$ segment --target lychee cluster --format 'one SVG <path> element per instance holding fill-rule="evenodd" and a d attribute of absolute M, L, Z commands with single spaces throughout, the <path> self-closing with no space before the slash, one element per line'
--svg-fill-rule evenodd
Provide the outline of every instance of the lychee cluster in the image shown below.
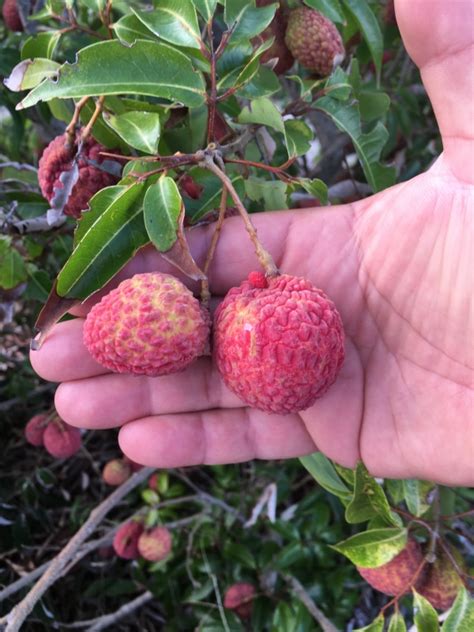
<path fill-rule="evenodd" d="M 148 561 L 155 562 L 162 561 L 168 557 L 172 548 L 172 536 L 170 532 L 166 527 L 158 526 L 152 528 L 146 529 L 142 522 L 138 520 L 130 520 L 122 525 L 117 531 L 114 537 L 113 543 L 113 547 L 116 554 L 123 559 L 132 560 L 140 557 Z"/>
<path fill-rule="evenodd" d="M 26 425 L 24 432 L 27 442 L 34 446 L 38 447 L 43 446 L 48 453 L 55 458 L 64 459 L 71 457 L 80 450 L 82 443 L 80 430 L 68 425 L 56 415 L 38 414 L 31 418 Z"/>
<path fill-rule="evenodd" d="M 90 198 L 102 188 L 113 185 L 117 182 L 117 177 L 105 170 L 103 163 L 105 159 L 99 154 L 107 150 L 91 137 L 87 137 L 80 145 L 78 132 L 75 143 L 71 143 L 68 134 L 58 135 L 45 149 L 39 162 L 38 175 L 39 184 L 44 197 L 51 203 L 59 191 L 64 188 L 64 174 L 71 171 L 75 164 L 78 170 L 78 178 L 71 190 L 63 210 L 64 214 L 80 219 L 81 212 L 87 209 Z"/>

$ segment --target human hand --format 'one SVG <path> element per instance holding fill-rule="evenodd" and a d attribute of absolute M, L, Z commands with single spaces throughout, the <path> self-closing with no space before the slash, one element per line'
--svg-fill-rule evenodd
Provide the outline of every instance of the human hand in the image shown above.
<path fill-rule="evenodd" d="M 252 217 L 262 241 L 283 272 L 306 277 L 328 294 L 341 312 L 347 337 L 345 365 L 336 383 L 313 407 L 297 415 L 271 415 L 249 408 L 225 388 L 209 358 L 202 358 L 182 374 L 156 378 L 110 374 L 92 360 L 82 343 L 82 318 L 56 325 L 40 351 L 31 353 L 32 366 L 46 379 L 61 382 L 56 394 L 57 412 L 70 424 L 91 428 L 121 427 L 119 438 L 122 450 L 135 461 L 159 467 L 236 462 L 256 458 L 290 458 L 319 450 L 343 465 L 352 467 L 361 458 L 374 476 L 428 479 L 451 485 L 474 485 L 474 439 L 472 385 L 472 328 L 470 281 L 472 270 L 472 174 L 468 157 L 472 156 L 472 86 L 470 2 L 429 2 L 418 1 L 397 3 L 397 17 L 407 50 L 420 67 L 438 119 L 445 152 L 427 173 L 358 203 L 325 209 L 261 214 Z M 238 284 L 258 264 L 238 217 L 226 221 L 210 275 L 212 294 L 222 297 L 230 287 Z M 121 276 L 151 270 L 172 271 L 150 248 L 141 252 Z M 213 226 L 190 231 L 190 245 L 197 259 L 202 260 L 212 234 Z"/>

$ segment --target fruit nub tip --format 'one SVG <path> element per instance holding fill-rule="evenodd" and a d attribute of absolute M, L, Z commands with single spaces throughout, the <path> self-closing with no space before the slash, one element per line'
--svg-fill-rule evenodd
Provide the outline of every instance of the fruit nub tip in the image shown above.
<path fill-rule="evenodd" d="M 262 289 L 268 287 L 268 280 L 263 272 L 254 271 L 248 274 L 248 281 L 253 288 L 258 288 Z"/>

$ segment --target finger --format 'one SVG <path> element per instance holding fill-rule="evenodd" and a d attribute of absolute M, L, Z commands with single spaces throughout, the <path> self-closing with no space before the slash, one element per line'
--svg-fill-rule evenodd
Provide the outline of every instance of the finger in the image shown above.
<path fill-rule="evenodd" d="M 110 374 L 63 383 L 56 389 L 55 404 L 59 415 L 69 424 L 82 428 L 104 429 L 120 426 L 135 419 L 149 416 L 206 410 L 216 408 L 235 408 L 244 406 L 241 400 L 230 392 L 223 384 L 215 367 L 213 367 L 210 358 L 201 358 L 184 372 L 155 378 L 140 376 Z"/>
<path fill-rule="evenodd" d="M 189 413 L 180 415 L 143 418 L 129 423 L 122 427 L 119 434 L 119 443 L 122 450 L 129 458 L 141 464 L 165 468 L 204 464 L 218 464 L 242 462 L 256 458 L 265 459 L 290 458 L 314 452 L 316 448 L 299 415 L 277 416 L 246 408 L 240 408 L 233 410 L 214 410 L 198 413 Z"/>

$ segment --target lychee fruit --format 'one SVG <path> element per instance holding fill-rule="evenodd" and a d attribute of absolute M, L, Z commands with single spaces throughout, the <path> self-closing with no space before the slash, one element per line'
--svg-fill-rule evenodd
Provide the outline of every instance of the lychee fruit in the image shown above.
<path fill-rule="evenodd" d="M 117 177 L 100 167 L 105 159 L 99 154 L 107 149 L 89 136 L 83 143 L 78 156 L 77 155 L 79 139 L 79 132 L 76 137 L 76 143 L 70 144 L 68 134 L 62 134 L 51 141 L 44 151 L 39 162 L 38 175 L 39 184 L 44 197 L 51 203 L 57 191 L 65 187 L 61 179 L 61 175 L 72 170 L 75 161 L 77 161 L 78 173 L 78 178 L 73 187 L 63 210 L 66 215 L 80 218 L 82 211 L 88 208 L 89 199 L 102 188 L 113 185 L 117 182 Z"/>
<path fill-rule="evenodd" d="M 144 527 L 142 523 L 131 519 L 120 527 L 115 534 L 113 541 L 113 548 L 118 556 L 124 559 L 131 560 L 139 557 L 138 544 L 139 539 L 144 530 Z"/>
<path fill-rule="evenodd" d="M 304 67 L 322 77 L 326 77 L 343 61 L 345 54 L 343 42 L 338 30 L 332 22 L 318 11 L 307 7 L 300 7 L 291 11 L 288 22 L 285 39 L 286 44 L 292 55 Z"/>
<path fill-rule="evenodd" d="M 55 418 L 46 427 L 43 437 L 44 446 L 47 452 L 56 458 L 69 458 L 79 451 L 82 443 L 80 430 L 69 425 L 59 418 Z"/>
<path fill-rule="evenodd" d="M 387 595 L 391 596 L 405 594 L 411 590 L 417 572 L 424 558 L 421 548 L 418 542 L 413 539 L 409 539 L 406 547 L 391 560 L 383 565 L 373 568 L 356 567 L 360 574 L 373 588 Z"/>
<path fill-rule="evenodd" d="M 294 63 L 294 59 L 285 42 L 285 36 L 288 20 L 287 14 L 281 7 L 276 10 L 274 18 L 268 27 L 260 34 L 256 37 L 252 39 L 252 44 L 256 46 L 260 45 L 269 39 L 274 38 L 273 42 L 269 49 L 265 51 L 259 60 L 263 64 L 273 59 L 278 60 L 273 70 L 279 75 L 284 74 Z M 261 7 L 274 4 L 275 0 L 256 0 L 256 6 Z"/>
<path fill-rule="evenodd" d="M 156 491 L 158 490 L 159 482 L 159 475 L 156 471 L 154 474 L 152 474 L 148 480 L 148 486 L 150 490 Z"/>
<path fill-rule="evenodd" d="M 107 462 L 102 471 L 102 477 L 105 483 L 112 486 L 120 486 L 131 476 L 132 470 L 131 466 L 123 459 L 118 458 Z"/>
<path fill-rule="evenodd" d="M 254 585 L 247 583 L 236 583 L 227 589 L 224 596 L 224 607 L 235 612 L 240 617 L 243 619 L 248 619 L 251 617 L 253 604 L 252 602 L 255 596 L 256 591 Z"/>
<path fill-rule="evenodd" d="M 456 598 L 457 594 L 464 584 L 458 572 L 450 559 L 442 548 L 437 553 L 437 558 L 434 563 L 426 564 L 426 573 L 422 579 L 416 586 L 416 590 L 431 603 L 432 606 L 438 610 L 445 611 L 451 607 Z M 466 566 L 465 562 L 457 549 L 450 548 L 449 550 L 461 571 L 466 571 Z"/>
<path fill-rule="evenodd" d="M 179 180 L 179 184 L 181 192 L 188 197 L 195 200 L 200 198 L 203 191 L 203 186 L 197 183 L 191 175 L 185 174 Z"/>
<path fill-rule="evenodd" d="M 250 406 L 264 411 L 283 414 L 297 412 L 307 408 L 326 392 L 336 379 L 344 360 L 344 333 L 341 319 L 334 305 L 325 294 L 305 279 L 285 274 L 267 279 L 263 274 L 253 272 L 240 286 L 230 290 L 216 311 L 214 333 L 214 350 L 218 368 L 227 386 Z"/>
<path fill-rule="evenodd" d="M 44 414 L 39 414 L 32 417 L 25 426 L 24 433 L 27 442 L 32 445 L 38 447 L 43 445 L 43 439 L 45 431 L 48 421 L 48 415 Z"/>
<path fill-rule="evenodd" d="M 17 5 L 17 0 L 5 0 L 3 4 L 2 11 L 2 15 L 5 26 L 11 31 L 16 32 L 20 32 L 24 30 L 24 28 L 19 12 Z"/>
<path fill-rule="evenodd" d="M 204 354 L 207 344 L 210 324 L 207 312 L 187 288 L 173 276 L 156 272 L 138 274 L 124 281 L 90 310 L 84 325 L 84 343 L 94 359 L 100 364 L 114 372 L 153 376 L 165 375 L 183 370 L 200 355 Z"/>
<path fill-rule="evenodd" d="M 165 527 L 159 526 L 143 532 L 140 536 L 138 542 L 138 551 L 143 558 L 149 561 L 155 562 L 163 560 L 169 555 L 172 547 L 172 537 L 170 531 Z"/>

